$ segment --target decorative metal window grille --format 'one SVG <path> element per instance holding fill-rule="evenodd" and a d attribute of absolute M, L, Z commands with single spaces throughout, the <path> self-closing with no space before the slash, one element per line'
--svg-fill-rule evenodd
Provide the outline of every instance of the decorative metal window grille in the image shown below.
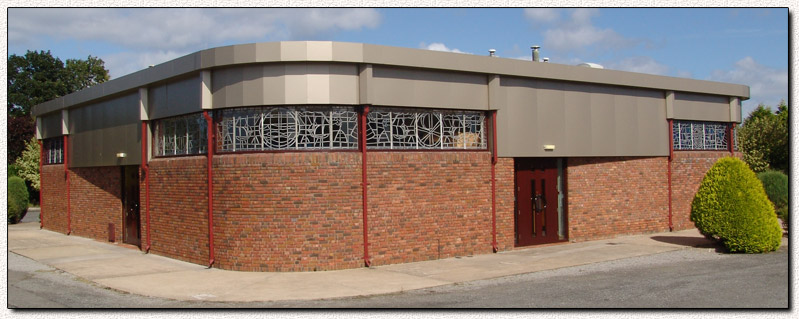
<path fill-rule="evenodd" d="M 356 149 L 358 141 L 357 114 L 353 107 L 258 107 L 223 110 L 219 112 L 221 119 L 217 125 L 218 149 L 225 152 L 273 150 L 345 149 Z"/>
<path fill-rule="evenodd" d="M 44 156 L 44 164 L 59 164 L 63 163 L 63 136 L 58 137 L 50 138 L 43 140 Z"/>
<path fill-rule="evenodd" d="M 155 121 L 154 146 L 154 151 L 156 156 L 169 156 L 199 154 L 204 154 L 207 150 L 207 124 L 201 113 L 193 114 Z"/>
<path fill-rule="evenodd" d="M 733 129 L 733 147 L 734 151 L 738 151 L 738 130 L 739 126 L 735 125 Z"/>
<path fill-rule="evenodd" d="M 486 148 L 484 124 L 485 117 L 483 112 L 438 110 L 416 110 L 387 108 L 385 109 L 374 109 L 367 114 L 366 143 L 368 148 L 379 149 L 482 149 Z"/>
<path fill-rule="evenodd" d="M 673 121 L 673 144 L 675 150 L 728 150 L 728 141 L 727 137 L 728 123 L 706 122 L 680 121 Z"/>

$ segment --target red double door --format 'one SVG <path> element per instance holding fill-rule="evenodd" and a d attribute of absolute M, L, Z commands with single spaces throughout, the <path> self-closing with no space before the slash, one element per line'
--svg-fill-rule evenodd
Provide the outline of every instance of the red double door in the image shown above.
<path fill-rule="evenodd" d="M 565 240 L 565 232 L 560 232 L 564 235 L 559 236 L 560 225 L 565 223 L 559 222 L 558 213 L 559 198 L 558 185 L 559 170 L 558 165 L 559 158 L 517 158 L 515 162 L 516 196 L 516 246 L 523 246 L 556 242 Z M 566 218 L 564 209 L 562 219 Z"/>

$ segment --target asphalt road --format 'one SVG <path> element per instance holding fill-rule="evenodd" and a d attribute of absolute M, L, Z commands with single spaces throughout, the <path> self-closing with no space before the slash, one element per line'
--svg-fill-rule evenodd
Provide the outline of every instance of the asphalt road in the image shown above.
<path fill-rule="evenodd" d="M 710 249 L 690 249 L 554 270 L 385 295 L 325 300 L 276 302 L 230 303 L 172 300 L 139 296 L 108 289 L 14 253 L 9 252 L 8 267 L 8 307 L 13 308 L 206 308 L 466 308 L 743 308 L 788 308 L 789 302 L 788 249 L 783 246 L 778 252 L 758 255 L 723 254 Z"/>

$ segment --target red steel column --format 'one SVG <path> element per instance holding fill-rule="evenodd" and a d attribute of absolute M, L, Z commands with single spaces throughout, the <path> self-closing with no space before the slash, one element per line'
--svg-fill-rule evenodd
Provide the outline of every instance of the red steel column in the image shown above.
<path fill-rule="evenodd" d="M 208 191 L 208 208 L 209 242 L 209 268 L 213 266 L 215 260 L 214 255 L 214 246 L 213 223 L 213 170 L 212 165 L 214 146 L 213 140 L 214 130 L 213 119 L 209 116 L 208 111 L 203 111 L 203 116 L 205 117 L 207 124 L 207 169 Z"/>
<path fill-rule="evenodd" d="M 668 216 L 668 221 L 669 231 L 673 231 L 672 212 L 672 172 L 673 148 L 673 120 L 669 118 L 668 122 L 669 130 L 669 146 L 668 169 Z"/>
<path fill-rule="evenodd" d="M 63 153 L 64 157 L 63 159 L 66 184 L 67 204 L 67 235 L 71 235 L 71 215 L 70 194 L 70 182 L 69 175 L 70 177 L 68 166 L 69 161 L 68 150 L 68 136 L 64 134 L 63 139 Z"/>
<path fill-rule="evenodd" d="M 360 124 L 359 131 L 359 145 L 362 155 L 362 182 L 363 218 L 364 261 L 366 267 L 370 267 L 371 263 L 369 255 L 368 230 L 368 214 L 367 191 L 368 186 L 367 175 L 367 158 L 366 135 L 366 120 L 369 109 L 369 105 L 364 105 L 359 115 Z"/>
<path fill-rule="evenodd" d="M 44 155 L 43 144 L 41 140 L 38 141 L 40 150 L 39 168 L 40 188 L 39 192 L 40 216 L 40 229 L 44 228 L 43 227 L 44 218 L 43 199 L 43 167 Z"/>
<path fill-rule="evenodd" d="M 728 125 L 728 151 L 730 152 L 730 156 L 734 156 L 734 140 L 735 142 L 734 135 L 734 130 L 736 123 L 730 123 L 730 125 Z"/>
<path fill-rule="evenodd" d="M 491 185 L 492 207 L 492 244 L 493 252 L 497 253 L 498 249 L 496 235 L 496 186 L 495 167 L 498 161 L 497 154 L 497 140 L 496 136 L 497 132 L 496 125 L 496 111 L 491 111 L 492 144 L 491 172 Z"/>
<path fill-rule="evenodd" d="M 149 210 L 150 206 L 149 201 L 150 197 L 149 190 L 149 174 L 148 151 L 147 144 L 149 137 L 147 127 L 147 121 L 142 121 L 141 140 L 142 149 L 141 152 L 141 162 L 142 172 L 144 173 L 145 191 L 145 212 L 146 216 L 147 238 L 147 242 L 145 250 L 148 254 L 151 246 L 150 217 L 150 212 Z"/>

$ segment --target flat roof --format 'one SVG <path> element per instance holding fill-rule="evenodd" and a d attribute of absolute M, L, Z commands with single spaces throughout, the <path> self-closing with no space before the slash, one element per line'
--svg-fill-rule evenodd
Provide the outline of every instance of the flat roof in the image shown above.
<path fill-rule="evenodd" d="M 621 86 L 738 97 L 744 100 L 749 99 L 749 87 L 745 85 L 663 76 L 605 69 L 601 69 L 546 62 L 537 62 L 495 57 L 367 44 L 325 41 L 286 41 L 233 45 L 203 50 L 78 91 L 40 104 L 33 107 L 32 114 L 38 116 L 94 101 L 170 79 L 187 75 L 208 69 L 241 64 L 301 62 L 330 62 L 381 65 L 500 75 Z"/>

